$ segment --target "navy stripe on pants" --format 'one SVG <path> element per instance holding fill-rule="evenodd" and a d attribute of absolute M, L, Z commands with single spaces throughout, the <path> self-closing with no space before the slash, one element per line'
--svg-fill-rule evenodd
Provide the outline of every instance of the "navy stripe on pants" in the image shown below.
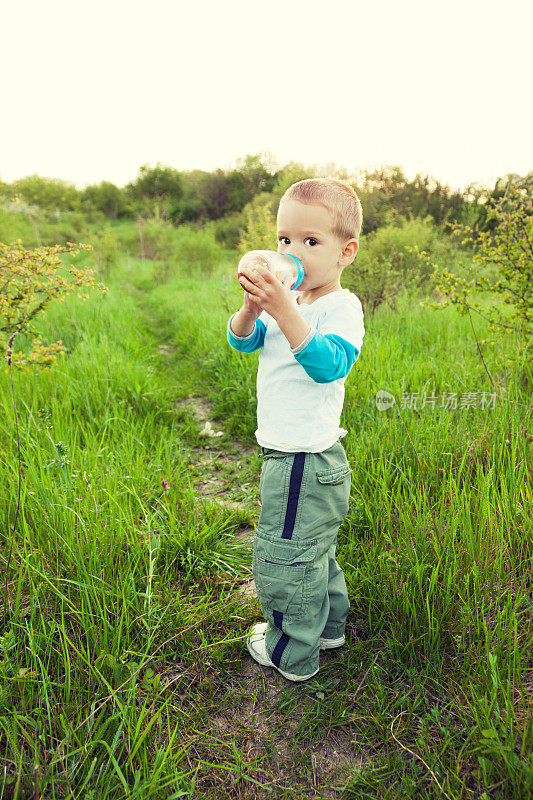
<path fill-rule="evenodd" d="M 306 453 L 303 452 L 295 454 L 290 476 L 289 491 L 283 531 L 281 538 L 291 539 L 293 534 L 295 523 L 304 468 Z M 281 657 L 290 639 L 288 635 L 282 632 L 282 634 L 276 645 L 272 654 L 272 662 L 279 668 Z M 274 610 L 274 624 L 282 631 L 283 614 Z"/>
<path fill-rule="evenodd" d="M 288 500 L 283 530 L 281 538 L 290 539 L 292 538 L 295 522 L 298 505 L 300 491 L 305 462 L 306 452 L 295 453 L 293 465 L 291 471 Z"/>
<path fill-rule="evenodd" d="M 276 645 L 272 654 L 272 662 L 278 667 L 280 667 L 280 660 L 285 648 L 289 641 L 289 636 L 283 632 L 280 638 Z"/>

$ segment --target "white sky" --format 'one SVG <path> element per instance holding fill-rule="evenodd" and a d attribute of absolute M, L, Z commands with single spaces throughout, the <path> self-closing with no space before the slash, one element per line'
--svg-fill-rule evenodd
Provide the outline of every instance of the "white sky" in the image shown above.
<path fill-rule="evenodd" d="M 0 178 L 8 182 L 33 173 L 85 185 L 107 179 L 121 186 L 135 178 L 141 165 L 161 163 L 180 169 L 232 169 L 243 155 L 268 152 L 280 166 L 290 161 L 321 165 L 333 162 L 351 171 L 398 163 L 411 178 L 419 171 L 459 188 L 474 180 L 482 184 L 508 172 L 526 173 L 533 169 L 532 50 L 533 0 L 448 0 L 442 4 L 424 0 L 269 0 L 263 3 L 252 0 L 95 0 L 0 0 L 0 73 L 2 77 L 0 133 Z"/>

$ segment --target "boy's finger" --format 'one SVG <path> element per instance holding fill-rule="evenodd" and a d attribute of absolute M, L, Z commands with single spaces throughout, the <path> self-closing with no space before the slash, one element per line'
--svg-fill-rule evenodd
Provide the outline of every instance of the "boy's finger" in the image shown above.
<path fill-rule="evenodd" d="M 241 283 L 241 286 L 245 292 L 246 293 L 252 298 L 255 303 L 256 301 L 256 295 L 254 294 L 254 290 L 257 291 L 258 287 L 254 284 L 248 281 L 247 280 L 246 285 L 245 285 Z"/>
<path fill-rule="evenodd" d="M 268 281 L 271 274 L 267 268 L 258 265 L 258 267 L 254 268 L 252 272 L 253 279 L 259 281 L 264 280 Z"/>
<path fill-rule="evenodd" d="M 249 275 L 244 272 L 239 272 L 238 275 L 239 280 L 242 278 L 247 281 L 253 284 L 253 282 L 252 278 L 260 278 L 261 276 L 256 271 L 254 275 L 254 270 L 252 270 L 252 274 L 250 278 Z"/>

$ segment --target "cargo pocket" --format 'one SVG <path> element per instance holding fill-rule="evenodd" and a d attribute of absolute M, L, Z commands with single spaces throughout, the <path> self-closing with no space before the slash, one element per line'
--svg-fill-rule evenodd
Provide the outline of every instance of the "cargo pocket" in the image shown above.
<path fill-rule="evenodd" d="M 339 525 L 348 513 L 352 471 L 347 464 L 316 472 L 320 501 L 318 515 L 321 522 L 329 521 L 331 525 Z"/>
<path fill-rule="evenodd" d="M 316 473 L 318 481 L 323 484 L 342 484 L 348 476 L 351 476 L 352 471 L 348 466 L 342 465 L 341 466 L 330 468 Z"/>
<path fill-rule="evenodd" d="M 265 614 L 277 611 L 293 619 L 299 618 L 306 612 L 309 601 L 309 577 L 317 551 L 317 541 L 278 541 L 261 537 L 256 535 L 254 542 L 253 563 L 253 572 L 258 598 Z"/>

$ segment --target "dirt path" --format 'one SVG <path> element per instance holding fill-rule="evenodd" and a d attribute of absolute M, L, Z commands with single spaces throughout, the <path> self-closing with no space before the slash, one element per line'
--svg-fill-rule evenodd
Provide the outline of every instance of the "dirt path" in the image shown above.
<path fill-rule="evenodd" d="M 334 651 L 320 653 L 321 670 L 315 678 L 301 684 L 288 681 L 274 669 L 260 666 L 246 652 L 223 687 L 230 699 L 225 707 L 209 718 L 210 733 L 226 746 L 231 742 L 236 743 L 246 762 L 252 763 L 259 758 L 261 767 L 254 775 L 260 786 L 244 781 L 228 784 L 225 771 L 215 771 L 217 785 L 213 797 L 258 798 L 276 797 L 316 800 L 323 798 L 340 799 L 351 775 L 370 763 L 372 754 L 352 745 L 352 725 L 322 725 L 320 739 L 309 733 L 316 725 L 314 719 L 321 703 L 334 702 L 337 680 L 327 665 L 338 655 Z M 202 394 L 193 393 L 176 401 L 175 409 L 189 409 L 198 424 L 199 444 L 191 447 L 190 481 L 198 501 L 213 502 L 242 512 L 245 521 L 236 534 L 237 538 L 251 542 L 260 510 L 259 482 L 260 460 L 258 450 L 230 437 L 225 433 L 223 421 L 215 420 L 211 402 Z M 242 596 L 242 604 L 258 603 L 252 574 L 243 577 L 236 589 Z M 160 344 L 159 355 L 171 357 L 176 346 Z M 209 745 L 205 753 L 199 745 L 197 758 L 209 760 L 211 756 Z M 210 780 L 206 798 L 213 785 Z M 190 754 L 194 758 L 194 747 Z"/>
<path fill-rule="evenodd" d="M 251 480 L 250 473 L 257 450 L 237 440 L 231 440 L 224 435 L 223 424 L 213 421 L 213 413 L 210 401 L 203 396 L 192 395 L 176 403 L 176 408 L 187 408 L 193 412 L 199 425 L 202 445 L 190 448 L 193 459 L 191 467 L 193 487 L 198 500 L 214 502 L 232 509 L 238 509 L 246 516 L 249 509 L 257 518 L 260 510 L 260 502 L 257 481 Z M 256 598 L 254 581 L 251 575 L 237 586 L 236 591 L 241 593 L 246 599 Z M 237 540 L 252 542 L 254 533 L 254 524 L 244 524 L 236 533 Z"/>
<path fill-rule="evenodd" d="M 322 741 L 307 748 L 299 743 L 298 726 L 305 725 L 305 717 L 316 708 L 317 699 L 323 698 L 327 687 L 321 685 L 322 678 L 302 684 L 294 684 L 282 677 L 277 671 L 260 665 L 246 655 L 227 688 L 236 701 L 210 720 L 214 732 L 224 740 L 237 740 L 251 761 L 259 753 L 265 753 L 262 768 L 270 786 L 289 787 L 304 793 L 306 798 L 338 798 L 351 773 L 369 762 L 367 754 L 363 755 L 353 747 L 350 726 L 325 729 Z M 229 508 L 242 510 L 245 515 L 249 510 L 258 517 L 260 508 L 257 474 L 257 450 L 224 436 L 223 423 L 214 420 L 210 402 L 204 396 L 192 395 L 176 403 L 176 408 L 188 408 L 193 412 L 199 427 L 202 445 L 192 447 L 191 482 L 198 500 L 219 503 Z M 243 597 L 243 602 L 257 600 L 253 578 L 250 574 L 236 589 Z M 235 536 L 240 539 L 253 540 L 254 524 L 244 524 Z M 302 768 L 301 760 L 302 750 L 307 750 L 311 768 Z M 322 667 L 336 655 L 332 653 L 322 653 L 321 657 Z M 268 796 L 259 793 L 253 797 Z"/>

